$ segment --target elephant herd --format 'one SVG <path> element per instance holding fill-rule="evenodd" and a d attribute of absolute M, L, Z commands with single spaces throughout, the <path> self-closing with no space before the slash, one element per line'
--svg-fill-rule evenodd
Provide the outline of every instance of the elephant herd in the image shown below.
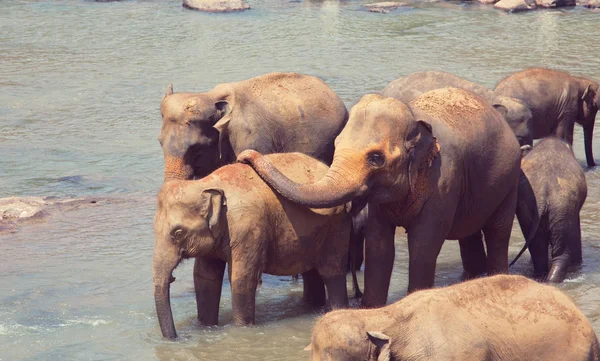
<path fill-rule="evenodd" d="M 563 281 L 569 265 L 582 260 L 579 212 L 588 194 L 583 170 L 571 151 L 575 122 L 583 126 L 587 166 L 594 166 L 592 139 L 595 118 L 600 104 L 599 83 L 551 69 L 527 69 L 503 79 L 494 91 L 448 73 L 431 71 L 411 74 L 390 83 L 378 94 L 366 94 L 348 111 L 338 96 L 319 78 L 293 73 L 272 73 L 239 82 L 222 84 L 204 93 L 175 93 L 170 85 L 161 103 L 162 125 L 159 139 L 165 158 L 164 183 L 159 193 L 154 225 L 153 283 L 158 318 L 163 337 L 176 338 L 169 294 L 173 271 L 183 259 L 195 258 L 194 281 L 199 323 L 216 326 L 226 264 L 230 283 L 233 321 L 239 325 L 255 324 L 255 294 L 262 273 L 277 275 L 302 275 L 305 301 L 338 309 L 347 307 L 346 271 L 355 269 L 364 251 L 364 308 L 374 308 L 386 305 L 394 259 L 394 235 L 397 226 L 407 231 L 409 255 L 409 296 L 393 305 L 373 310 L 337 310 L 326 315 L 316 324 L 311 342 L 312 360 L 388 360 L 411 359 L 419 352 L 433 359 L 448 344 L 461 344 L 453 349 L 455 359 L 484 360 L 519 359 L 518 355 L 555 351 L 542 345 L 549 338 L 532 331 L 532 318 L 556 331 L 551 337 L 577 346 L 565 360 L 600 360 L 597 339 L 586 318 L 569 299 L 553 288 L 508 273 L 508 246 L 515 213 L 527 242 L 522 251 L 529 249 L 537 276 L 554 283 Z M 465 280 L 494 275 L 435 290 L 415 292 L 433 287 L 437 257 L 446 239 L 459 241 Z M 462 339 L 448 325 L 465 328 L 470 337 Z M 492 302 L 506 317 L 484 312 Z M 422 322 L 441 325 L 436 332 Z M 430 304 L 429 312 L 423 312 L 422 303 Z M 490 335 L 487 328 L 503 330 Z M 539 308 L 539 317 L 528 312 Z M 533 139 L 546 138 L 534 146 Z"/>

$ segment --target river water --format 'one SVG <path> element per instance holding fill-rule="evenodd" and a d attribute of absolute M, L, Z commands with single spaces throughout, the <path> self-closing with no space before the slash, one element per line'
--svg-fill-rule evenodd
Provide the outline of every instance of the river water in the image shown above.
<path fill-rule="evenodd" d="M 599 40 L 600 15 L 581 8 L 508 15 L 484 6 L 452 2 L 422 3 L 386 15 L 363 12 L 360 1 L 322 1 L 248 0 L 253 9 L 243 14 L 205 14 L 182 9 L 180 0 L 128 1 L 107 4 L 76 0 L 5 0 L 0 3 L 0 197 L 17 196 L 91 197 L 99 202 L 22 225 L 14 232 L 0 236 L 0 360 L 304 360 L 309 356 L 301 350 L 308 344 L 312 325 L 322 310 L 308 309 L 302 302 L 302 286 L 286 277 L 266 276 L 257 297 L 257 327 L 231 327 L 229 285 L 224 284 L 220 327 L 200 328 L 196 323 L 191 261 L 177 268 L 171 293 L 175 320 L 180 337 L 175 343 L 162 340 L 155 315 L 150 267 L 153 248 L 152 220 L 156 193 L 162 181 L 162 154 L 157 138 L 161 121 L 158 104 L 170 81 L 177 91 L 204 91 L 219 83 L 240 80 L 272 71 L 294 71 L 322 77 L 350 107 L 363 94 L 380 90 L 391 80 L 417 70 L 445 70 L 492 87 L 504 76 L 530 66 L 554 67 L 600 80 Z M 600 204 L 600 170 L 587 170 L 588 197 L 582 213 L 584 263 L 562 286 L 577 302 L 600 333 L 600 230 L 598 223 Z M 436 286 L 458 282 L 461 268 L 457 242 L 446 242 L 438 261 Z M 389 302 L 404 297 L 407 283 L 407 251 L 403 231 L 398 231 L 395 266 Z M 574 151 L 583 165 L 584 156 L 581 127 L 576 127 Z M 513 273 L 529 274 L 532 268 L 528 254 L 512 269 Z M 524 241 L 515 222 L 510 254 L 515 255 Z M 600 160 L 600 135 L 596 135 L 595 153 Z"/>

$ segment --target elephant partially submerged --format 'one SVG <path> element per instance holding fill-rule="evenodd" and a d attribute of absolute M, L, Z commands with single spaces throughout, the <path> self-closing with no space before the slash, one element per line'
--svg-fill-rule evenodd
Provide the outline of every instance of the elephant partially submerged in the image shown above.
<path fill-rule="evenodd" d="M 222 167 L 203 179 L 190 181 L 168 181 L 162 187 L 158 197 L 158 205 L 154 221 L 155 243 L 153 262 L 154 293 L 158 318 L 163 336 L 170 338 L 176 337 L 170 303 L 170 284 L 173 279 L 172 272 L 182 259 L 196 257 L 194 274 L 198 319 L 203 325 L 217 325 L 223 276 L 227 262 L 232 295 L 232 316 L 235 324 L 253 324 L 255 320 L 255 293 L 260 273 L 279 275 L 303 274 L 304 297 L 311 305 L 325 305 L 324 282 L 330 304 L 334 309 L 348 305 L 346 285 L 347 264 L 350 240 L 351 222 L 345 206 L 315 210 L 294 203 L 278 195 L 258 177 L 251 167 L 241 164 L 233 164 Z M 293 180 L 302 183 L 317 181 L 328 172 L 328 166 L 301 153 L 269 154 L 267 158 Z"/>
<path fill-rule="evenodd" d="M 263 153 L 301 152 L 330 164 L 333 156 L 335 138 L 347 122 L 347 111 L 341 99 L 322 81 L 316 77 L 293 73 L 271 73 L 242 81 L 217 85 L 214 89 L 201 93 L 174 93 L 171 84 L 161 103 L 161 111 L 163 122 L 159 140 L 163 150 L 165 162 L 165 180 L 201 178 L 209 174 L 220 166 L 234 162 L 237 154 L 245 149 L 255 149 Z"/>
<path fill-rule="evenodd" d="M 413 293 L 400 301 L 383 308 L 368 310 L 340 310 L 328 313 L 319 320 L 313 328 L 311 344 L 305 350 L 311 350 L 311 361 L 335 361 L 454 360 L 477 361 L 533 360 L 556 361 L 600 361 L 599 343 L 590 322 L 568 295 L 554 287 L 537 283 L 522 276 L 499 275 L 469 281 L 447 287 Z"/>
<path fill-rule="evenodd" d="M 532 116 L 531 112 L 526 104 L 520 100 L 510 97 L 499 95 L 493 91 L 483 86 L 449 73 L 437 71 L 426 71 L 413 73 L 395 80 L 391 82 L 381 91 L 381 95 L 395 98 L 405 103 L 408 103 L 422 94 L 431 90 L 447 87 L 454 87 L 470 91 L 478 95 L 484 99 L 501 113 L 515 134 L 520 145 L 533 145 L 533 139 L 530 131 L 531 127 Z"/>
<path fill-rule="evenodd" d="M 511 75 L 499 82 L 495 89 L 495 93 L 519 99 L 527 104 L 532 113 L 531 132 L 533 139 L 537 139 L 552 135 L 559 137 L 572 145 L 573 139 L 574 124 L 578 123 L 583 127 L 585 151 L 587 163 L 589 167 L 595 166 L 592 147 L 593 133 L 596 115 L 600 106 L 600 95 L 598 83 L 585 78 L 573 76 L 565 72 L 550 69 L 532 68 Z"/>
<path fill-rule="evenodd" d="M 404 227 L 408 234 L 409 258 L 409 292 L 433 286 L 436 260 L 445 239 L 459 239 L 463 264 L 468 278 L 487 271 L 489 275 L 508 271 L 508 244 L 515 212 L 519 174 L 520 148 L 514 134 L 499 113 L 483 99 L 470 92 L 455 88 L 442 88 L 425 93 L 407 105 L 395 99 L 373 94 L 365 95 L 351 110 L 348 123 L 337 138 L 333 165 L 321 181 L 311 184 L 300 184 L 288 178 L 256 151 L 248 150 L 239 155 L 238 161 L 250 163 L 261 177 L 287 199 L 312 207 L 331 207 L 353 200 L 353 207 L 368 201 L 369 210 L 366 233 L 364 306 L 379 306 L 386 303 L 394 256 L 394 233 L 397 226 Z M 483 245 L 481 235 L 482 229 L 485 236 L 487 257 Z"/>
<path fill-rule="evenodd" d="M 525 249 L 529 249 L 537 276 L 541 277 L 551 282 L 563 282 L 569 265 L 580 263 L 582 259 L 580 212 L 587 196 L 587 185 L 583 170 L 570 148 L 564 141 L 551 136 L 539 142 L 521 161 L 522 172 L 519 186 L 517 208 L 516 214 L 524 236 L 527 241 L 523 249 L 511 264 L 515 262 Z M 552 264 L 549 271 L 548 262 L 548 250 L 549 246 L 551 250 Z"/>

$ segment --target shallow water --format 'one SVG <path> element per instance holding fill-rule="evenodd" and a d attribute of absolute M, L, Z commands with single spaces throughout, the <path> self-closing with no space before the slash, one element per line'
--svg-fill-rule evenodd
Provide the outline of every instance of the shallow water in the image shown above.
<path fill-rule="evenodd" d="M 204 14 L 183 9 L 179 0 L 132 1 L 102 3 L 74 0 L 51 1 L 9 0 L 0 3 L 0 197 L 35 195 L 66 197 L 97 197 L 103 201 L 22 225 L 16 233 L 0 235 L 0 343 L 0 360 L 147 360 L 303 360 L 314 318 L 323 311 L 303 306 L 301 283 L 291 283 L 288 277 L 265 276 L 257 301 L 257 327 L 245 328 L 231 327 L 228 283 L 224 287 L 220 327 L 200 328 L 196 325 L 191 261 L 177 268 L 172 289 L 173 310 L 180 339 L 174 343 L 162 340 L 155 315 L 151 280 L 152 228 L 155 194 L 162 181 L 162 152 L 156 139 L 160 126 L 159 102 L 169 82 L 173 82 L 175 91 L 202 91 L 222 82 L 241 80 L 271 71 L 293 71 L 320 76 L 351 106 L 364 93 L 381 90 L 390 80 L 417 70 L 445 70 L 492 87 L 505 75 L 529 66 L 548 66 L 600 80 L 598 15 L 581 8 L 508 15 L 483 6 L 449 2 L 437 4 L 423 3 L 385 15 L 361 12 L 360 1 L 312 1 L 248 0 L 253 9 L 243 14 Z M 589 193 L 582 214 L 584 264 L 561 286 L 575 299 L 600 333 L 600 230 L 598 226 L 600 170 L 587 171 Z M 446 242 L 438 261 L 436 285 L 457 283 L 461 269 L 457 242 Z M 390 302 L 406 294 L 407 253 L 403 231 L 399 229 Z M 574 148 L 580 162 L 584 159 L 581 128 L 577 127 Z M 516 254 L 523 242 L 518 226 L 513 231 L 511 255 Z M 526 256 L 511 272 L 528 274 L 532 268 Z M 594 150 L 600 160 L 599 136 Z"/>

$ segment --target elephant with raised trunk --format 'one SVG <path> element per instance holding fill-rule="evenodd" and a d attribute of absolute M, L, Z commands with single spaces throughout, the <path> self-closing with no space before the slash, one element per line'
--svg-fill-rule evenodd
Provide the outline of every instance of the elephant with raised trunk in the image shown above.
<path fill-rule="evenodd" d="M 333 156 L 335 138 L 347 122 L 347 111 L 341 99 L 322 81 L 316 77 L 293 73 L 271 73 L 242 81 L 217 85 L 214 89 L 201 93 L 174 93 L 171 84 L 161 103 L 161 111 L 163 122 L 159 138 L 163 150 L 165 162 L 164 180 L 202 178 L 220 166 L 234 162 L 238 153 L 246 149 L 255 149 L 263 153 L 301 152 L 330 164 Z"/>
<path fill-rule="evenodd" d="M 158 205 L 154 221 L 155 243 L 153 266 L 154 293 L 158 318 L 163 336 L 174 339 L 176 335 L 170 303 L 170 284 L 174 279 L 171 273 L 183 259 L 195 257 L 194 280 L 199 322 L 205 325 L 217 325 L 223 276 L 227 263 L 231 288 L 232 315 L 235 325 L 255 324 L 255 293 L 261 273 L 280 275 L 303 274 L 305 300 L 310 304 L 320 306 L 325 305 L 325 287 L 331 308 L 347 307 L 346 273 L 350 242 L 351 222 L 345 206 L 314 210 L 294 203 L 278 195 L 258 177 L 251 167 L 243 164 L 231 164 L 221 168 L 201 180 L 177 180 L 165 182 L 158 196 Z M 329 171 L 326 165 L 308 156 L 298 153 L 286 153 L 265 156 L 289 178 L 301 183 L 318 181 Z"/>
<path fill-rule="evenodd" d="M 531 68 L 511 75 L 499 82 L 495 89 L 496 94 L 517 98 L 527 104 L 532 114 L 531 131 L 534 140 L 553 135 L 565 140 L 572 146 L 573 142 L 574 123 L 578 123 L 583 127 L 585 151 L 587 163 L 589 167 L 595 166 L 592 145 L 593 133 L 596 115 L 600 106 L 600 99 L 599 84 L 586 78 L 573 76 L 565 72 L 555 70 L 538 68 Z"/>
<path fill-rule="evenodd" d="M 542 140 L 528 153 L 524 157 L 521 162 L 522 173 L 519 185 L 518 198 L 516 215 L 524 236 L 527 241 L 523 249 L 511 264 L 512 265 L 528 247 L 532 259 L 536 275 L 550 282 L 563 282 L 570 264 L 582 263 L 582 253 L 580 212 L 587 196 L 587 184 L 583 170 L 567 143 L 558 138 L 550 137 Z M 550 246 L 552 263 L 549 270 L 548 253 Z"/>
<path fill-rule="evenodd" d="M 280 173 L 276 167 L 256 151 L 248 150 L 239 155 L 238 160 L 252 165 L 258 174 L 286 198 L 311 207 L 332 207 L 352 200 L 354 208 L 368 202 L 369 208 L 366 233 L 364 306 L 371 307 L 386 304 L 394 257 L 394 234 L 397 226 L 404 227 L 408 234 L 409 260 L 409 292 L 433 286 L 437 257 L 445 239 L 459 239 L 464 268 L 468 278 L 488 271 L 489 275 L 508 271 L 508 244 L 515 212 L 519 174 L 520 148 L 515 136 L 500 114 L 482 98 L 470 92 L 455 88 L 442 88 L 425 93 L 407 105 L 395 99 L 373 94 L 365 95 L 351 110 L 348 123 L 337 138 L 334 159 L 329 172 L 319 181 L 312 184 L 299 184 Z M 485 234 L 487 257 L 483 245 L 481 231 Z"/>
<path fill-rule="evenodd" d="M 498 275 L 465 282 L 447 287 L 416 292 L 399 301 L 384 308 L 368 310 L 340 310 L 328 313 L 320 319 L 313 328 L 311 343 L 305 350 L 311 350 L 311 361 L 379 361 L 414 360 L 427 361 L 442 360 L 485 361 L 531 360 L 558 361 L 600 361 L 599 343 L 590 322 L 568 295 L 554 287 L 538 283 L 521 276 Z"/>
<path fill-rule="evenodd" d="M 447 87 L 454 87 L 470 91 L 478 95 L 484 99 L 501 113 L 515 134 L 520 145 L 533 145 L 533 139 L 530 131 L 531 127 L 532 116 L 531 112 L 526 104 L 520 100 L 510 97 L 499 95 L 486 87 L 446 72 L 434 71 L 419 72 L 412 73 L 404 77 L 399 78 L 391 82 L 381 91 L 381 95 L 395 98 L 405 103 L 408 103 L 422 94 L 431 90 Z"/>

